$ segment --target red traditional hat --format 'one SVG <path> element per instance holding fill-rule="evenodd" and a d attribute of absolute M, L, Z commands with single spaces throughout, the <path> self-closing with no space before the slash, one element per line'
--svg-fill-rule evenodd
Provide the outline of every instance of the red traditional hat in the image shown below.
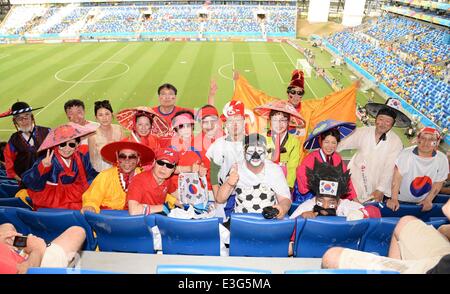
<path fill-rule="evenodd" d="M 140 163 L 144 166 L 152 163 L 154 159 L 155 155 L 153 150 L 146 146 L 142 144 L 134 142 L 124 141 L 120 141 L 116 142 L 113 142 L 106 145 L 102 148 L 100 152 L 104 160 L 109 162 L 113 164 L 116 163 L 117 159 L 116 155 L 120 150 L 129 149 L 134 151 L 138 153 L 140 157 Z"/>
<path fill-rule="evenodd" d="M 291 79 L 290 83 L 288 87 L 299 87 L 303 89 L 304 91 L 304 75 L 303 71 L 295 69 L 292 73 Z"/>
<path fill-rule="evenodd" d="M 136 115 L 140 112 L 143 112 L 149 115 L 152 120 L 151 134 L 159 136 L 163 136 L 169 131 L 169 127 L 166 121 L 150 108 L 145 106 L 139 106 L 139 107 L 124 109 L 118 112 L 116 116 L 117 121 L 125 128 L 133 131 L 136 119 Z"/>
<path fill-rule="evenodd" d="M 253 109 L 256 114 L 268 119 L 270 118 L 270 112 L 273 110 L 282 112 L 290 114 L 290 125 L 296 127 L 305 127 L 305 121 L 301 115 L 288 101 L 280 100 L 275 100 L 267 103 L 257 107 Z"/>
<path fill-rule="evenodd" d="M 179 160 L 179 153 L 171 148 L 162 148 L 164 149 L 159 149 L 156 155 L 156 160 L 166 160 L 173 164 L 177 164 Z"/>
<path fill-rule="evenodd" d="M 97 127 L 87 126 L 82 126 L 77 124 L 71 123 L 67 123 L 51 130 L 44 140 L 39 149 L 38 152 L 51 148 L 65 142 L 78 138 L 82 137 L 95 132 Z"/>

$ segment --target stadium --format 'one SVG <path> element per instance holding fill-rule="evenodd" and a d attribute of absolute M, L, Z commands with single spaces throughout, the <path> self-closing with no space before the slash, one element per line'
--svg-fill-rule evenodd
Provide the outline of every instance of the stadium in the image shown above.
<path fill-rule="evenodd" d="M 448 161 L 450 138 L 450 1 L 382 0 L 168 1 L 0 0 L 0 141 L 6 141 L 0 167 L 0 224 L 12 224 L 20 234 L 32 234 L 50 242 L 75 225 L 82 228 L 86 234 L 75 258 L 68 267 L 29 266 L 28 273 L 244 273 L 248 274 L 293 273 L 365 273 L 378 274 L 403 273 L 400 269 L 324 267 L 323 255 L 332 247 L 347 248 L 390 258 L 396 225 L 412 216 L 442 233 L 449 220 L 444 208 L 449 198 Z M 351 220 L 348 215 L 288 218 L 304 203 L 293 196 L 300 185 L 298 168 L 294 186 L 289 184 L 291 203 L 280 220 L 264 219 L 257 203 L 256 213 L 231 213 L 227 236 L 222 234 L 223 217 L 177 219 L 150 212 L 155 203 L 142 204 L 145 212 L 135 215 L 129 203 L 120 209 L 101 209 L 93 213 L 67 206 L 41 205 L 32 187 L 21 174 L 12 172 L 20 160 L 11 142 L 15 134 L 23 132 L 16 118 L 24 113 L 32 113 L 33 129 L 25 141 L 37 143 L 33 126 L 45 126 L 51 130 L 47 137 L 71 119 L 69 113 L 68 101 L 81 101 L 86 121 L 99 123 L 97 102 L 107 100 L 115 123 L 122 125 L 122 137 L 109 143 L 133 136 L 136 129 L 126 127 L 121 120 L 121 111 L 143 107 L 153 108 L 151 125 L 161 113 L 161 89 L 174 90 L 177 109 L 192 110 L 195 118 L 180 122 L 182 127 L 191 124 L 193 135 L 202 134 L 200 110 L 209 103 L 215 109 L 218 121 L 223 116 L 223 131 L 229 135 L 227 110 L 238 101 L 244 103 L 246 124 L 259 116 L 257 108 L 278 100 L 290 101 L 290 92 L 299 84 L 302 91 L 301 106 L 293 105 L 300 121 L 297 126 L 300 159 L 306 160 L 310 149 L 304 147 L 324 121 L 331 119 L 353 126 L 349 132 L 341 132 L 336 144 L 343 162 L 348 165 L 354 182 L 355 162 L 361 154 L 355 146 L 339 150 L 340 140 L 354 137 L 354 129 L 378 128 L 378 108 L 395 100 L 396 106 L 392 125 L 375 144 L 395 135 L 406 150 L 418 145 L 413 153 L 420 157 L 420 134 L 438 134 L 429 157 L 441 160 L 431 176 L 431 167 L 424 173 L 412 175 L 410 190 L 417 202 L 397 201 L 398 209 L 390 209 L 390 190 L 375 204 L 382 217 Z M 47 151 L 36 156 L 22 173 L 30 176 L 31 169 L 44 173 L 34 162 L 57 159 Z M 223 185 L 219 171 L 219 192 L 209 189 L 209 205 L 213 205 Z M 390 176 L 400 169 L 400 159 L 393 155 L 391 169 L 384 172 Z M 215 160 L 200 150 L 208 159 L 208 187 L 215 185 L 209 178 Z M 55 184 L 46 178 L 38 190 L 63 183 L 62 176 Z M 280 142 L 267 135 L 267 147 L 272 141 L 274 150 L 280 150 Z M 401 194 L 407 173 L 401 172 L 397 192 Z M 159 151 L 164 149 L 162 141 L 151 152 L 158 163 Z M 180 131 L 174 117 L 168 124 L 173 133 Z M 269 134 L 265 120 L 257 129 L 260 134 Z M 301 83 L 295 85 L 294 70 L 302 71 Z M 266 190 L 257 188 L 246 197 L 264 194 Z M 354 183 L 359 205 L 367 206 L 368 202 L 360 200 L 359 190 Z M 19 110 L 13 108 L 20 100 L 29 105 Z M 405 117 L 406 125 L 397 124 L 400 114 Z M 193 163 L 188 163 L 186 173 L 194 173 Z M 364 170 L 361 186 L 368 191 Z M 188 188 L 192 195 L 197 193 L 197 185 Z M 60 149 L 67 140 L 50 146 Z M 383 178 L 383 169 L 372 170 Z M 404 170 L 420 171 L 408 165 Z M 229 179 L 234 167 L 226 171 Z M 426 270 L 434 269 L 440 259 Z M 81 145 L 79 135 L 74 142 Z M 362 169 L 371 164 L 366 160 Z"/>

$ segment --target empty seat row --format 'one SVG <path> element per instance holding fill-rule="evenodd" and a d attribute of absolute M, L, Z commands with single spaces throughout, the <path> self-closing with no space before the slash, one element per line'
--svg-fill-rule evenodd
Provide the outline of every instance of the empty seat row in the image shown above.
<path fill-rule="evenodd" d="M 8 222 L 14 224 L 20 233 L 26 234 L 31 233 L 41 237 L 48 242 L 52 240 L 68 228 L 75 225 L 84 227 L 87 237 L 83 250 L 94 250 L 98 247 L 99 251 L 120 252 L 155 253 L 153 227 L 158 227 L 161 237 L 163 254 L 209 255 L 216 256 L 220 255 L 220 240 L 219 219 L 188 220 L 171 218 L 161 215 L 135 216 L 121 215 L 85 213 L 84 215 L 77 211 L 70 210 L 49 212 L 43 211 L 34 212 L 24 208 L 0 207 L 0 223 Z M 366 219 L 358 221 L 347 221 L 342 217 L 318 217 L 314 219 L 302 219 L 266 220 L 259 214 L 231 214 L 229 252 L 231 256 L 287 257 L 289 242 L 294 239 L 294 257 L 321 257 L 328 248 L 338 246 L 386 255 L 388 250 L 392 233 L 399 218 Z M 432 217 L 428 223 L 438 227 L 447 221 L 444 217 Z"/>

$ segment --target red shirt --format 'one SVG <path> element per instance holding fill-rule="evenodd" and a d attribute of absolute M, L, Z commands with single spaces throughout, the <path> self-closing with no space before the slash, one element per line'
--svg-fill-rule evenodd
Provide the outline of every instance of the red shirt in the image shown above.
<path fill-rule="evenodd" d="M 155 205 L 159 205 L 164 204 L 167 194 L 175 192 L 178 188 L 178 184 L 175 177 L 171 176 L 170 178 L 165 180 L 161 185 L 158 185 L 154 176 L 152 170 L 141 173 L 135 176 L 129 186 L 127 194 L 127 200 L 134 200 L 141 204 Z"/>
<path fill-rule="evenodd" d="M 25 261 L 25 259 L 7 245 L 3 243 L 0 243 L 0 274 L 17 274 L 18 270 L 17 269 L 17 265 Z"/>
<path fill-rule="evenodd" d="M 172 125 L 172 120 L 175 115 L 178 111 L 185 110 L 194 111 L 191 109 L 185 108 L 177 106 L 174 106 L 173 110 L 169 113 L 162 113 L 160 110 L 160 106 L 156 106 L 156 107 L 151 108 L 164 119 L 165 119 L 171 129 Z"/>

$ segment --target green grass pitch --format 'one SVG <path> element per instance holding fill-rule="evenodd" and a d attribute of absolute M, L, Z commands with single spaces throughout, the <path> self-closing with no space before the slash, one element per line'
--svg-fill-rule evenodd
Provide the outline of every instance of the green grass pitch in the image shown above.
<path fill-rule="evenodd" d="M 6 111 L 16 100 L 27 101 L 32 107 L 45 107 L 35 112 L 37 124 L 45 126 L 54 127 L 66 121 L 63 105 L 67 100 L 75 98 L 83 100 L 86 105 L 86 118 L 95 121 L 93 110 L 94 100 L 109 99 L 115 112 L 123 108 L 142 105 L 157 106 L 157 87 L 163 83 L 173 83 L 178 89 L 178 106 L 199 107 L 207 103 L 210 79 L 216 79 L 218 86 L 215 103 L 219 110 L 233 95 L 232 67 L 236 69 L 254 86 L 272 96 L 286 98 L 285 92 L 297 59 L 305 57 L 290 45 L 281 43 L 243 42 L 140 42 L 136 43 L 97 43 L 6 45 L 0 46 L 0 112 Z M 334 91 L 322 78 L 316 78 L 313 73 L 311 77 L 306 79 L 306 93 L 304 99 L 320 98 Z M 346 86 L 351 83 L 351 72 L 345 69 L 341 72 L 330 68 L 330 55 L 316 48 L 312 48 L 318 64 L 340 80 Z M 10 118 L 2 118 L 0 122 L 0 140 L 6 140 L 15 131 Z M 358 103 L 364 105 L 368 99 L 363 92 L 358 92 Z M 309 47 L 306 42 L 298 41 L 302 46 Z M 376 100 L 382 101 L 377 95 Z"/>

